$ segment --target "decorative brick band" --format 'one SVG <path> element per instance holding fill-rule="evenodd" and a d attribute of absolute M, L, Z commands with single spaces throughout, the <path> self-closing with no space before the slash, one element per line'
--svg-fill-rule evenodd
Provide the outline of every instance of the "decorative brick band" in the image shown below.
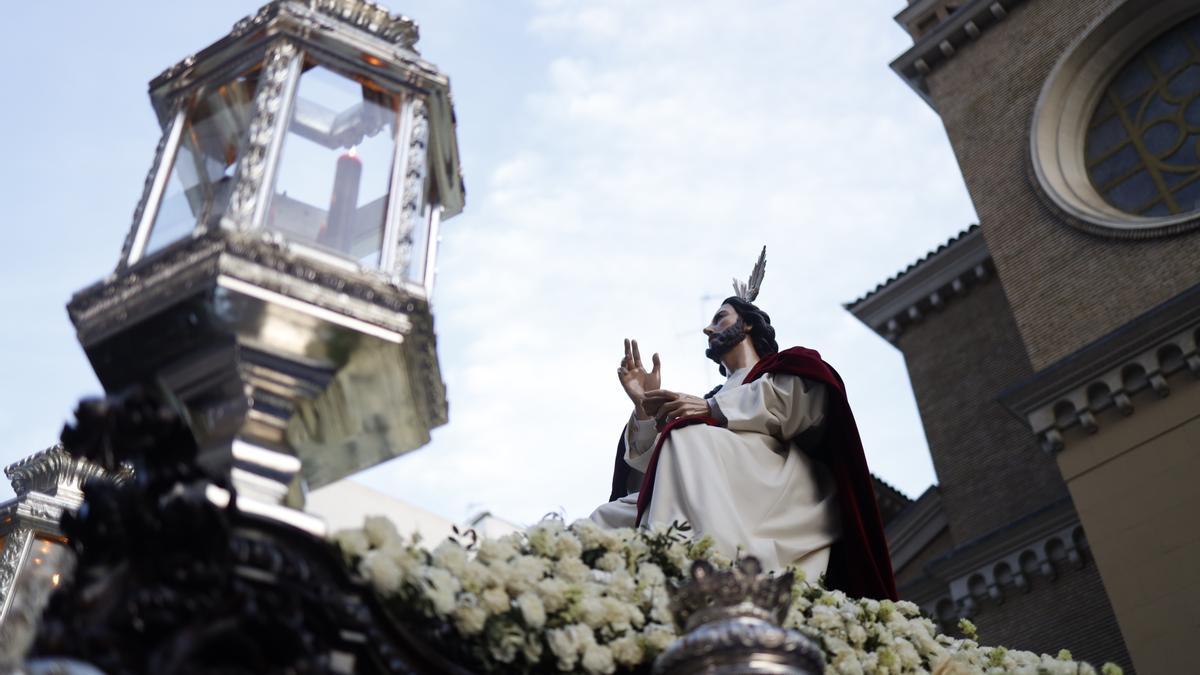
<path fill-rule="evenodd" d="M 1065 432 L 1077 428 L 1090 435 L 1100 430 L 1099 414 L 1114 408 L 1126 417 L 1135 413 L 1134 396 L 1148 390 L 1161 399 L 1170 395 L 1170 379 L 1185 373 L 1200 379 L 1200 284 L 1139 317 L 1002 394 L 1000 401 L 1027 424 L 1040 440 L 1044 450 L 1051 453 L 1062 450 L 1066 443 Z"/>

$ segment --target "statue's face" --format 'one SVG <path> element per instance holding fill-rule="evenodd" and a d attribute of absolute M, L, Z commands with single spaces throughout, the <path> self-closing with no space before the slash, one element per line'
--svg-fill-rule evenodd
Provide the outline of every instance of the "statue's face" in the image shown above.
<path fill-rule="evenodd" d="M 734 308 L 728 304 L 722 304 L 718 310 L 714 315 L 710 324 L 703 329 L 703 333 L 711 339 L 717 334 L 725 330 L 734 325 L 739 317 Z"/>
<path fill-rule="evenodd" d="M 728 304 L 723 304 L 718 310 L 714 316 L 711 323 L 702 330 L 708 339 L 708 348 L 705 353 L 712 359 L 717 360 L 746 337 L 749 332 L 749 327 L 741 319 L 734 308 Z"/>

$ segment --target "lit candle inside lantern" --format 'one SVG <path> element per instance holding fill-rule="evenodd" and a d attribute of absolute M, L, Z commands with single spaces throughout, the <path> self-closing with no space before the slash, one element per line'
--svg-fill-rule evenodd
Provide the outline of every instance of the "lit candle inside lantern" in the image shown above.
<path fill-rule="evenodd" d="M 354 218 L 357 208 L 362 171 L 362 162 L 358 157 L 355 147 L 351 147 L 348 151 L 340 156 L 337 162 L 335 176 L 326 226 L 319 237 L 319 243 L 346 253 L 350 253 L 352 240 Z"/>

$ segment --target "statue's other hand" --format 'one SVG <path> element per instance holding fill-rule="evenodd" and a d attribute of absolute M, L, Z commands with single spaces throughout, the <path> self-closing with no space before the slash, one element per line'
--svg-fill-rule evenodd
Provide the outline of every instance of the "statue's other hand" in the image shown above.
<path fill-rule="evenodd" d="M 643 399 L 642 406 L 647 415 L 656 417 L 662 406 L 677 399 L 681 395 L 672 391 L 661 389 L 652 389 L 646 391 Z"/>
<path fill-rule="evenodd" d="M 647 392 L 645 407 L 649 407 L 651 400 L 656 404 L 655 416 L 657 425 L 660 429 L 667 424 L 678 418 L 699 416 L 711 414 L 708 403 L 705 399 L 693 395 L 670 392 L 662 390 Z"/>

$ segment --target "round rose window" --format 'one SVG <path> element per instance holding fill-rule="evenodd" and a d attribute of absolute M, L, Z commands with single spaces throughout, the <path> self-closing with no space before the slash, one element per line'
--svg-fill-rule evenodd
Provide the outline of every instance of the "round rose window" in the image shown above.
<path fill-rule="evenodd" d="M 1090 182 L 1107 203 L 1124 213 L 1152 217 L 1172 216 L 1200 210 L 1200 16 L 1195 16 L 1156 38 L 1126 63 L 1103 91 L 1087 128 L 1085 144 L 1085 165 Z"/>

